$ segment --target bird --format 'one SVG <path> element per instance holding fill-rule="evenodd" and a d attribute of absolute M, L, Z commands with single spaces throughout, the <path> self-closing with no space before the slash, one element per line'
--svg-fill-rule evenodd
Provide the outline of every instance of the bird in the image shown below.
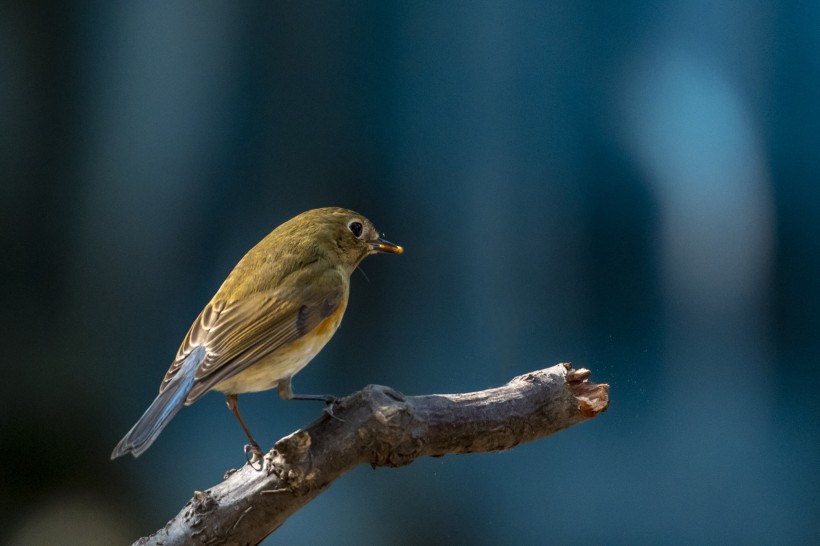
<path fill-rule="evenodd" d="M 331 338 L 339 327 L 348 302 L 351 275 L 364 258 L 372 254 L 403 254 L 404 248 L 384 239 L 369 219 L 347 208 L 326 207 L 307 211 L 281 224 L 245 254 L 192 324 L 159 387 L 159 393 L 144 413 L 112 451 L 111 460 L 129 453 L 137 457 L 147 450 L 182 407 L 193 404 L 209 391 L 220 391 L 250 442 L 245 448 L 246 459 L 252 464 L 262 458 L 262 452 L 239 413 L 238 394 L 276 389 L 281 399 L 322 400 L 330 404 L 335 398 L 327 395 L 296 395 L 292 389 L 292 377 L 309 363 Z"/>

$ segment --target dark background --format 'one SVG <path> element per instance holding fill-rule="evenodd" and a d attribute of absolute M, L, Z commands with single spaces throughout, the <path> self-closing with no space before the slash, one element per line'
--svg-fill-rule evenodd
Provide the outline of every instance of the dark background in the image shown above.
<path fill-rule="evenodd" d="M 358 468 L 288 521 L 275 536 L 283 542 L 308 544 L 805 543 L 820 541 L 820 405 L 818 398 L 820 204 L 820 4 L 773 2 L 370 2 L 252 4 L 235 2 L 3 3 L 0 12 L 0 239 L 2 246 L 2 408 L 0 422 L 0 543 L 126 543 L 163 525 L 193 493 L 219 482 L 225 470 L 242 464 L 244 436 L 216 393 L 183 410 L 142 458 L 109 461 L 110 450 L 146 408 L 190 323 L 243 253 L 279 223 L 306 209 L 337 204 L 360 211 L 407 250 L 403 257 L 370 257 L 354 277 L 350 304 L 340 333 L 294 381 L 297 392 L 349 393 L 369 383 L 384 383 L 408 394 L 468 391 L 501 384 L 515 375 L 566 360 L 593 370 L 593 381 L 611 383 L 611 408 L 591 422 L 506 453 L 426 459 L 397 470 Z M 281 401 L 271 392 L 241 397 L 243 414 L 264 447 L 320 415 L 316 404 Z"/>

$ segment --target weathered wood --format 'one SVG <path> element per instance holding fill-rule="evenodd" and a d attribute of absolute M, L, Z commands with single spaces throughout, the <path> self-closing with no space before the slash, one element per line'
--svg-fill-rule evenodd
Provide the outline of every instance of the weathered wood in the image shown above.
<path fill-rule="evenodd" d="M 279 440 L 265 458 L 263 471 L 259 471 L 247 465 L 229 474 L 223 482 L 203 492 L 198 492 L 166 526 L 134 544 L 256 544 L 279 527 L 294 513 L 322 492 L 344 473 L 361 464 L 376 466 L 401 466 L 411 463 L 416 457 L 498 451 L 541 438 L 593 417 L 608 408 L 608 385 L 589 383 L 589 370 L 574 370 L 569 363 L 555 366 L 516 377 L 504 386 L 471 393 L 416 396 L 406 396 L 388 387 L 371 385 L 334 403 L 321 418 L 307 427 Z"/>

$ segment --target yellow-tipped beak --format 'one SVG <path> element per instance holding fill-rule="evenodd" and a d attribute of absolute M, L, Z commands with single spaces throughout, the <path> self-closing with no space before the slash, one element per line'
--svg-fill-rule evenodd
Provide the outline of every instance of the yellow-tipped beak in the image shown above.
<path fill-rule="evenodd" d="M 402 254 L 404 251 L 403 247 L 400 246 L 380 238 L 373 243 L 373 247 L 376 251 L 381 253 Z"/>

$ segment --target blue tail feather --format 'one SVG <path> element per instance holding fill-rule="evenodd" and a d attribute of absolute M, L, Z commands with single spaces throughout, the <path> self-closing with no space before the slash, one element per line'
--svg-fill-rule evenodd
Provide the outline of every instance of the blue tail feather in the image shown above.
<path fill-rule="evenodd" d="M 167 386 L 155 399 L 137 422 L 114 449 L 111 455 L 111 459 L 130 453 L 136 458 L 149 448 L 164 428 L 182 407 L 193 386 L 196 370 L 204 359 L 206 350 L 202 347 L 198 347 L 188 355 L 180 369 Z"/>

